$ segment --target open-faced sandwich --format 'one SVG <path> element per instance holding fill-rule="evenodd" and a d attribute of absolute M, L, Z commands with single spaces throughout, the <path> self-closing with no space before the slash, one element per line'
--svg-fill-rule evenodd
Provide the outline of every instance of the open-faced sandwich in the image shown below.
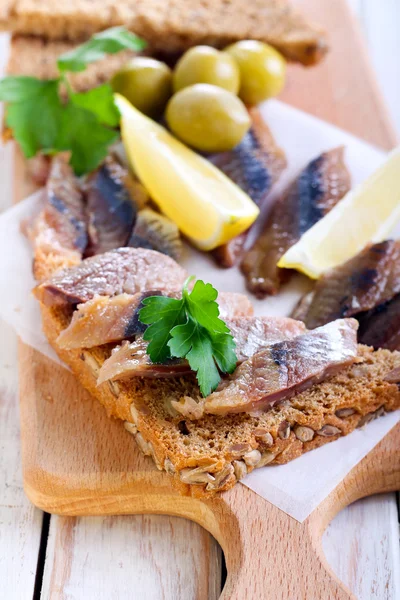
<path fill-rule="evenodd" d="M 27 4 L 10 1 L 2 17 L 21 37 L 14 38 L 10 66 L 11 76 L 0 82 L 0 98 L 6 102 L 6 128 L 21 146 L 36 182 L 44 185 L 40 210 L 24 228 L 33 250 L 34 294 L 40 304 L 44 331 L 50 343 L 86 389 L 105 406 L 108 415 L 122 420 L 144 454 L 152 457 L 157 467 L 170 473 L 184 494 L 209 495 L 228 489 L 255 468 L 287 462 L 308 451 L 344 436 L 400 405 L 400 321 L 395 318 L 400 290 L 399 243 L 387 240 L 361 249 L 361 253 L 320 277 L 311 292 L 301 300 L 292 317 L 254 316 L 251 296 L 220 291 L 186 271 L 179 261 L 186 243 L 211 254 L 220 267 L 240 265 L 250 292 L 260 297 L 277 293 L 292 271 L 281 267 L 287 252 L 337 208 L 351 188 L 342 147 L 332 149 L 311 160 L 270 208 L 268 219 L 251 248 L 247 245 L 249 230 L 271 201 L 270 191 L 286 167 L 286 158 L 254 104 L 278 94 L 284 82 L 285 57 L 308 65 L 317 61 L 326 49 L 325 36 L 317 27 L 309 24 L 284 1 L 242 2 L 106 2 L 89 18 L 82 18 L 94 4 L 81 0 L 57 12 L 50 0 Z M 66 32 L 70 42 L 52 42 L 24 37 L 30 33 L 56 39 Z M 156 52 L 168 57 L 169 65 L 178 58 L 174 69 L 151 56 Z M 93 33 L 93 37 L 77 47 L 77 39 Z M 138 54 L 121 67 L 128 51 Z"/>

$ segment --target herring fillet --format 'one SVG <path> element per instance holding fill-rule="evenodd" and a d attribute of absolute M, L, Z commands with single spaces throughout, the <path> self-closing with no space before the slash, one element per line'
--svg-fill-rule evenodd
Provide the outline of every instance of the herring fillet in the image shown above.
<path fill-rule="evenodd" d="M 98 384 L 102 383 L 107 380 L 127 379 L 133 377 L 170 377 L 192 372 L 187 360 L 174 360 L 168 361 L 164 364 L 152 363 L 146 351 L 149 343 L 140 337 L 131 343 L 126 341 L 112 351 L 111 355 L 103 364 L 99 373 Z M 287 339 L 291 339 L 304 333 L 305 327 L 303 323 L 286 317 L 227 317 L 225 321 L 236 343 L 236 352 L 238 365 L 266 346 Z"/>
<path fill-rule="evenodd" d="M 158 252 L 141 248 L 120 248 L 106 253 L 85 259 L 77 266 L 57 272 L 54 276 L 35 287 L 33 293 L 39 301 L 49 306 L 72 304 L 77 304 L 88 301 L 98 295 L 107 295 L 111 296 L 124 293 L 132 294 L 150 289 L 181 289 L 187 276 L 186 271 L 171 258 Z"/>
<path fill-rule="evenodd" d="M 343 159 L 344 147 L 339 147 L 322 154 L 310 162 L 284 194 L 273 206 L 263 230 L 254 244 L 246 253 L 241 264 L 241 270 L 245 276 L 247 288 L 258 297 L 262 298 L 268 295 L 278 293 L 281 284 L 290 277 L 290 271 L 277 267 L 277 263 L 286 251 L 299 240 L 301 236 L 334 207 L 343 197 L 350 188 L 350 176 Z"/>
<path fill-rule="evenodd" d="M 358 314 L 357 318 L 360 324 L 359 335 L 360 342 L 376 349 L 381 348 L 385 348 L 391 350 L 400 350 L 400 293 L 389 300 L 378 305 L 372 309 L 363 313 Z"/>
<path fill-rule="evenodd" d="M 44 207 L 30 222 L 25 224 L 23 230 L 34 248 L 33 272 L 36 280 L 41 280 L 47 277 L 59 267 L 76 265 L 80 262 L 87 245 L 86 217 L 84 200 L 83 195 L 77 180 L 69 164 L 69 153 L 60 153 L 52 159 L 46 184 L 43 191 Z"/>
<path fill-rule="evenodd" d="M 248 110 L 252 121 L 250 129 L 238 146 L 229 151 L 213 154 L 207 157 L 211 162 L 221 170 L 249 196 L 261 211 L 267 203 L 270 191 L 288 164 L 283 150 L 278 147 L 269 128 L 257 108 L 253 107 Z M 244 254 L 244 246 L 250 229 L 225 244 L 216 248 L 212 253 L 217 263 L 221 266 L 227 268 L 234 266 Z"/>
<path fill-rule="evenodd" d="M 232 375 L 222 382 L 217 390 L 205 399 L 203 408 L 205 413 L 220 415 L 233 413 L 265 411 L 271 408 L 280 401 L 308 388 L 356 361 L 357 357 L 357 332 L 358 324 L 355 319 L 340 319 L 290 340 L 279 342 L 259 352 L 240 365 Z"/>
<path fill-rule="evenodd" d="M 387 240 L 382 242 L 368 246 L 357 255 L 346 262 L 323 275 L 316 283 L 312 291 L 303 298 L 293 312 L 292 317 L 304 321 L 308 329 L 318 327 L 338 318 L 356 316 L 360 313 L 370 310 L 390 300 L 400 292 L 400 243 L 393 240 Z M 360 338 L 361 343 L 369 343 L 364 341 Z"/>
<path fill-rule="evenodd" d="M 118 342 L 144 332 L 146 327 L 138 321 L 138 313 L 144 298 L 156 295 L 164 295 L 175 298 L 181 298 L 181 291 L 174 292 L 166 290 L 148 290 L 144 292 L 139 292 L 135 294 L 128 294 L 124 293 L 113 296 L 102 296 L 98 295 L 84 303 L 78 305 L 67 328 L 62 331 L 57 340 L 57 344 L 64 349 L 71 349 L 84 347 L 89 348 L 112 342 Z M 253 313 L 253 308 L 247 297 L 241 294 L 220 292 L 218 296 L 218 302 L 221 318 L 234 317 L 250 317 Z"/>
<path fill-rule="evenodd" d="M 136 217 L 137 207 L 131 194 L 128 184 L 129 175 L 128 171 L 109 155 L 102 165 L 89 175 L 85 186 L 89 244 L 85 252 L 86 257 L 97 255 L 127 245 Z"/>

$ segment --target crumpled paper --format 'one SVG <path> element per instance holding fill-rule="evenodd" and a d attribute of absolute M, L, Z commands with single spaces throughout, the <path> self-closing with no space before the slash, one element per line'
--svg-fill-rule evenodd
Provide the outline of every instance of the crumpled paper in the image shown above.
<path fill-rule="evenodd" d="M 244 484 L 300 522 L 304 520 L 366 454 L 381 440 L 400 419 L 398 411 L 369 424 L 366 430 L 358 430 L 350 435 L 308 453 L 285 465 L 269 466 L 254 471 L 243 480 Z M 36 211 L 40 200 L 39 194 L 35 194 L 7 211 L 0 216 L 0 254 L 1 258 L 0 281 L 0 316 L 13 327 L 23 342 L 30 345 L 53 360 L 60 362 L 42 333 L 39 307 L 31 293 L 34 283 L 31 271 L 32 254 L 29 244 L 20 231 L 20 223 Z M 283 147 L 287 155 L 289 166 L 273 195 L 279 194 L 284 188 L 309 161 L 323 151 L 342 145 L 346 146 L 345 159 L 352 176 L 353 185 L 360 183 L 384 161 L 384 153 L 339 129 L 277 101 L 270 101 L 260 108 L 278 143 Z M 217 268 L 210 257 L 185 247 L 183 263 L 189 273 L 212 283 L 221 291 L 233 291 L 246 293 L 243 279 L 238 269 L 222 270 Z M 299 276 L 294 278 L 278 297 L 272 297 L 262 301 L 253 299 L 256 315 L 287 315 L 310 284 L 305 278 Z"/>

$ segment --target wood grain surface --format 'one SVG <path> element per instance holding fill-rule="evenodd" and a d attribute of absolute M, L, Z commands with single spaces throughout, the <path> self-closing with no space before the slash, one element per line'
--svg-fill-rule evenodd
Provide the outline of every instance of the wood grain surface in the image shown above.
<path fill-rule="evenodd" d="M 0 486 L 0 597 L 12 598 L 16 589 L 22 599 L 32 597 L 32 590 L 34 585 L 42 525 L 42 513 L 29 502 L 23 491 L 21 479 L 19 427 L 17 385 L 17 373 L 13 366 L 16 362 L 17 350 L 16 338 L 9 326 L 2 325 L 2 342 L 0 346 L 0 483 L 5 484 Z"/>
<path fill-rule="evenodd" d="M 147 515 L 138 520 L 135 516 L 78 518 L 53 516 L 47 548 L 47 556 L 42 587 L 41 600 L 52 600 L 68 598 L 78 598 L 102 600 L 146 597 L 152 600 L 165 598 L 211 600 L 219 598 L 221 590 L 221 554 L 213 538 L 197 524 L 187 520 L 153 515 Z M 166 568 L 165 556 L 169 556 L 169 569 Z M 82 577 L 82 568 L 91 576 Z M 111 597 L 109 580 L 113 581 Z M 103 552 L 96 552 L 99 547 Z"/>
<path fill-rule="evenodd" d="M 102 410 L 78 385 L 70 374 L 45 359 L 29 348 L 21 347 L 21 397 L 25 486 L 28 494 L 34 502 L 46 510 L 71 514 L 129 514 L 135 512 L 157 512 L 185 516 L 203 525 L 219 540 L 225 552 L 229 574 L 223 598 L 265 598 L 265 591 L 273 589 L 275 598 L 308 598 L 311 589 L 314 598 L 348 598 L 352 597 L 335 578 L 326 563 L 321 550 L 321 535 L 328 522 L 340 508 L 365 494 L 399 488 L 399 460 L 395 449 L 399 447 L 400 430 L 393 431 L 366 459 L 360 463 L 302 526 L 240 484 L 217 500 L 204 502 L 178 496 L 171 487 L 168 476 L 155 471 L 150 461 L 139 456 L 128 434 L 122 430 L 121 424 L 106 420 Z M 386 148 L 392 145 L 394 139 L 364 58 L 358 52 L 358 43 L 341 1 L 329 4 L 330 10 L 315 0 L 309 0 L 306 5 L 331 31 L 334 52 L 324 65 L 301 76 L 298 68 L 292 68 L 284 98 L 297 106 L 335 123 L 366 139 Z M 19 198 L 23 193 L 23 178 L 19 178 Z M 341 68 L 342 78 L 332 74 Z M 358 115 L 363 98 L 362 118 Z M 342 84 L 338 91 L 336 83 L 340 80 Z"/>

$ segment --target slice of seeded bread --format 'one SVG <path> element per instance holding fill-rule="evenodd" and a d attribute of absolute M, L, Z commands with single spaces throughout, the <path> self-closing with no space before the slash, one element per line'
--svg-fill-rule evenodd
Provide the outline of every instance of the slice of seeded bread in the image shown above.
<path fill-rule="evenodd" d="M 77 41 L 85 39 L 94 33 L 109 27 L 123 25 L 146 39 L 151 47 L 157 50 L 170 53 L 181 52 L 194 45 L 204 43 L 221 47 L 233 41 L 244 39 L 256 39 L 270 43 L 283 53 L 288 59 L 308 65 L 317 63 L 327 51 L 327 43 L 324 31 L 306 19 L 286 0 L 254 0 L 250 2 L 243 0 L 206 0 L 103 0 L 97 3 L 92 0 L 0 0 L 0 28 L 12 31 L 17 34 L 40 36 L 52 40 L 67 39 Z"/>
<path fill-rule="evenodd" d="M 400 392 L 397 384 L 384 380 L 388 372 L 400 365 L 400 352 L 376 351 L 364 346 L 359 346 L 359 354 L 365 361 L 344 370 L 339 374 L 257 417 L 241 414 L 219 417 L 210 415 L 195 422 L 185 421 L 175 413 L 171 406 L 171 400 L 178 400 L 184 395 L 193 396 L 199 392 L 194 377 L 177 378 L 166 380 L 132 378 L 126 381 L 107 382 L 97 387 L 96 380 L 100 366 L 111 353 L 112 345 L 103 346 L 88 350 L 61 350 L 55 341 L 61 331 L 70 322 L 72 308 L 50 308 L 42 305 L 43 328 L 50 342 L 62 360 L 70 367 L 84 387 L 105 406 L 108 416 L 122 419 L 144 454 L 152 457 L 158 468 L 172 474 L 182 493 L 197 496 L 211 495 L 230 488 L 250 471 L 261 466 L 286 463 L 306 452 L 347 434 L 378 416 L 400 407 Z"/>
<path fill-rule="evenodd" d="M 11 43 L 11 51 L 7 69 L 8 74 L 33 76 L 43 79 L 50 79 L 58 76 L 56 63 L 59 56 L 63 53 L 74 48 L 74 43 L 63 41 L 48 41 L 34 36 L 13 36 Z M 75 91 L 85 91 L 108 81 L 135 53 L 131 51 L 125 51 L 109 56 L 104 59 L 89 65 L 84 72 L 67 75 Z"/>

